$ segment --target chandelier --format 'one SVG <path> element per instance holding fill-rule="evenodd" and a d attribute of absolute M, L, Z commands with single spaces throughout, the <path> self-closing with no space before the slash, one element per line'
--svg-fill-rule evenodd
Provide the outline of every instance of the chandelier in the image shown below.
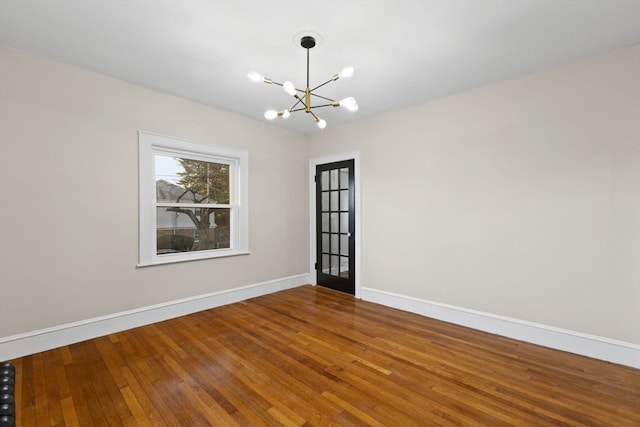
<path fill-rule="evenodd" d="M 341 78 L 347 78 L 352 76 L 354 72 L 353 67 L 349 66 L 345 67 L 337 74 L 325 82 L 311 89 L 309 82 L 309 50 L 317 45 L 314 37 L 310 36 L 305 36 L 300 39 L 300 44 L 307 52 L 306 85 L 305 90 L 296 88 L 290 80 L 283 83 L 279 83 L 263 76 L 258 73 L 253 71 L 248 73 L 247 77 L 254 82 L 262 82 L 269 85 L 274 84 L 282 87 L 284 91 L 295 99 L 293 105 L 287 109 L 281 111 L 269 110 L 264 113 L 264 117 L 268 120 L 272 120 L 278 117 L 285 119 L 289 118 L 292 113 L 300 111 L 311 114 L 317 125 L 321 129 L 326 128 L 326 121 L 317 116 L 313 110 L 318 108 L 329 107 L 341 107 L 354 112 L 358 110 L 358 105 L 356 101 L 352 96 L 338 101 L 313 93 L 318 89 L 328 84 Z M 318 105 L 312 105 L 312 97 L 320 99 L 322 103 Z"/>

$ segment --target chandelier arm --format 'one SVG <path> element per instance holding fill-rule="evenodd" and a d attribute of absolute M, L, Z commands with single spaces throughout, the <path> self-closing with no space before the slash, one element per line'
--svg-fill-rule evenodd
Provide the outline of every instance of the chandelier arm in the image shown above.
<path fill-rule="evenodd" d="M 311 95 L 316 97 L 319 98 L 323 99 L 327 101 L 333 102 L 337 102 L 333 99 L 332 99 L 319 95 L 311 93 Z"/>
<path fill-rule="evenodd" d="M 294 111 L 293 109 L 299 104 L 301 103 L 301 99 L 298 99 L 289 109 L 290 111 Z"/>
<path fill-rule="evenodd" d="M 283 83 L 275 82 L 277 81 L 270 80 L 270 83 L 268 84 L 272 84 L 282 87 L 285 85 Z M 305 90 L 300 89 L 296 88 L 294 88 L 297 92 L 304 93 L 305 93 Z"/>
<path fill-rule="evenodd" d="M 327 107 L 331 106 L 334 107 L 336 106 L 335 103 L 330 103 L 332 104 L 326 104 L 318 105 L 310 107 L 310 109 L 320 108 L 323 107 Z"/>
<path fill-rule="evenodd" d="M 299 111 L 304 111 L 307 109 L 303 107 L 295 109 L 291 109 L 289 110 L 291 113 Z"/>
<path fill-rule="evenodd" d="M 312 89 L 311 88 L 311 93 L 312 92 L 321 87 L 327 85 L 327 84 L 333 82 L 331 81 L 335 81 L 335 78 L 333 78 L 317 86 Z"/>
<path fill-rule="evenodd" d="M 285 84 L 274 81 L 270 81 L 269 85 L 270 84 L 279 85 L 277 86 L 283 87 L 284 85 Z M 305 91 L 301 89 L 295 88 L 294 88 L 297 92 L 304 93 L 305 93 Z"/>

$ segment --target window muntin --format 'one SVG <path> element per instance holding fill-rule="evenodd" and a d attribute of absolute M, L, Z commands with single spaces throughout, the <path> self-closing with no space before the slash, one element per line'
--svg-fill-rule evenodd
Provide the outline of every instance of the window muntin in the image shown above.
<path fill-rule="evenodd" d="M 140 131 L 140 266 L 242 254 L 248 253 L 247 171 L 248 167 L 248 157 L 245 151 L 219 147 L 171 138 Z"/>

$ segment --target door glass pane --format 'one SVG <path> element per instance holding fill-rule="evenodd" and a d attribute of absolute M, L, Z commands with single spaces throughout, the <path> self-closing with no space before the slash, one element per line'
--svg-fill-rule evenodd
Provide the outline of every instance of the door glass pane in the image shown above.
<path fill-rule="evenodd" d="M 349 258 L 347 257 L 340 257 L 340 276 L 344 278 L 348 278 L 349 276 Z"/>
<path fill-rule="evenodd" d="M 329 232 L 329 213 L 322 213 L 322 232 Z"/>
<path fill-rule="evenodd" d="M 347 212 L 344 212 L 340 213 L 340 232 L 343 233 L 348 233 L 349 231 L 349 213 Z"/>
<path fill-rule="evenodd" d="M 321 174 L 321 190 L 324 191 L 329 190 L 329 172 L 327 171 L 322 171 Z"/>
<path fill-rule="evenodd" d="M 331 206 L 330 210 L 332 211 L 336 211 L 340 210 L 340 207 L 338 203 L 339 201 L 339 192 L 337 191 L 331 191 L 331 198 L 330 196 L 331 202 Z"/>
<path fill-rule="evenodd" d="M 349 208 L 349 191 L 347 190 L 342 190 L 344 191 L 340 191 L 340 210 L 347 211 Z"/>
<path fill-rule="evenodd" d="M 334 254 L 338 254 L 340 253 L 339 244 L 339 237 L 341 237 L 337 234 L 333 234 L 332 236 L 331 234 L 331 253 Z"/>
<path fill-rule="evenodd" d="M 330 274 L 330 257 L 331 256 L 324 254 L 322 256 L 322 272 L 325 274 Z"/>
<path fill-rule="evenodd" d="M 340 258 L 341 257 L 332 255 L 331 258 L 331 272 L 330 274 L 335 276 L 339 276 L 339 271 L 340 267 L 339 262 L 340 262 Z"/>
<path fill-rule="evenodd" d="M 330 188 L 333 189 L 338 189 L 339 187 L 339 169 L 335 169 L 330 171 Z"/>
<path fill-rule="evenodd" d="M 331 222 L 330 227 L 330 231 L 335 233 L 339 232 L 339 213 L 332 213 L 330 214 Z M 324 214 L 322 215 L 326 215 L 328 214 Z"/>
<path fill-rule="evenodd" d="M 327 192 L 323 192 L 321 196 L 321 210 L 324 211 L 328 211 L 329 209 L 329 193 Z"/>
<path fill-rule="evenodd" d="M 330 253 L 329 242 L 329 237 L 330 235 L 326 233 L 323 233 L 322 236 L 322 252 L 328 253 L 329 251 Z"/>
<path fill-rule="evenodd" d="M 340 254 L 344 256 L 348 256 L 349 254 L 349 237 L 346 235 L 340 235 L 341 245 L 340 250 Z"/>
<path fill-rule="evenodd" d="M 349 174 L 349 170 L 346 168 L 342 169 L 340 169 L 340 188 L 343 189 L 348 189 Z"/>

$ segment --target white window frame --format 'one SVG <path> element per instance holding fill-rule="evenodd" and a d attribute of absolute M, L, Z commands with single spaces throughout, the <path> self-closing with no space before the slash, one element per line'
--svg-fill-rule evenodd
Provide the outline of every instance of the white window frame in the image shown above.
<path fill-rule="evenodd" d="M 249 254 L 248 241 L 248 153 L 244 150 L 208 144 L 141 131 L 139 133 L 139 267 L 162 264 Z M 175 253 L 158 255 L 156 239 L 156 189 L 155 154 L 226 164 L 230 164 L 230 204 L 223 207 L 230 207 L 230 248 Z"/>

